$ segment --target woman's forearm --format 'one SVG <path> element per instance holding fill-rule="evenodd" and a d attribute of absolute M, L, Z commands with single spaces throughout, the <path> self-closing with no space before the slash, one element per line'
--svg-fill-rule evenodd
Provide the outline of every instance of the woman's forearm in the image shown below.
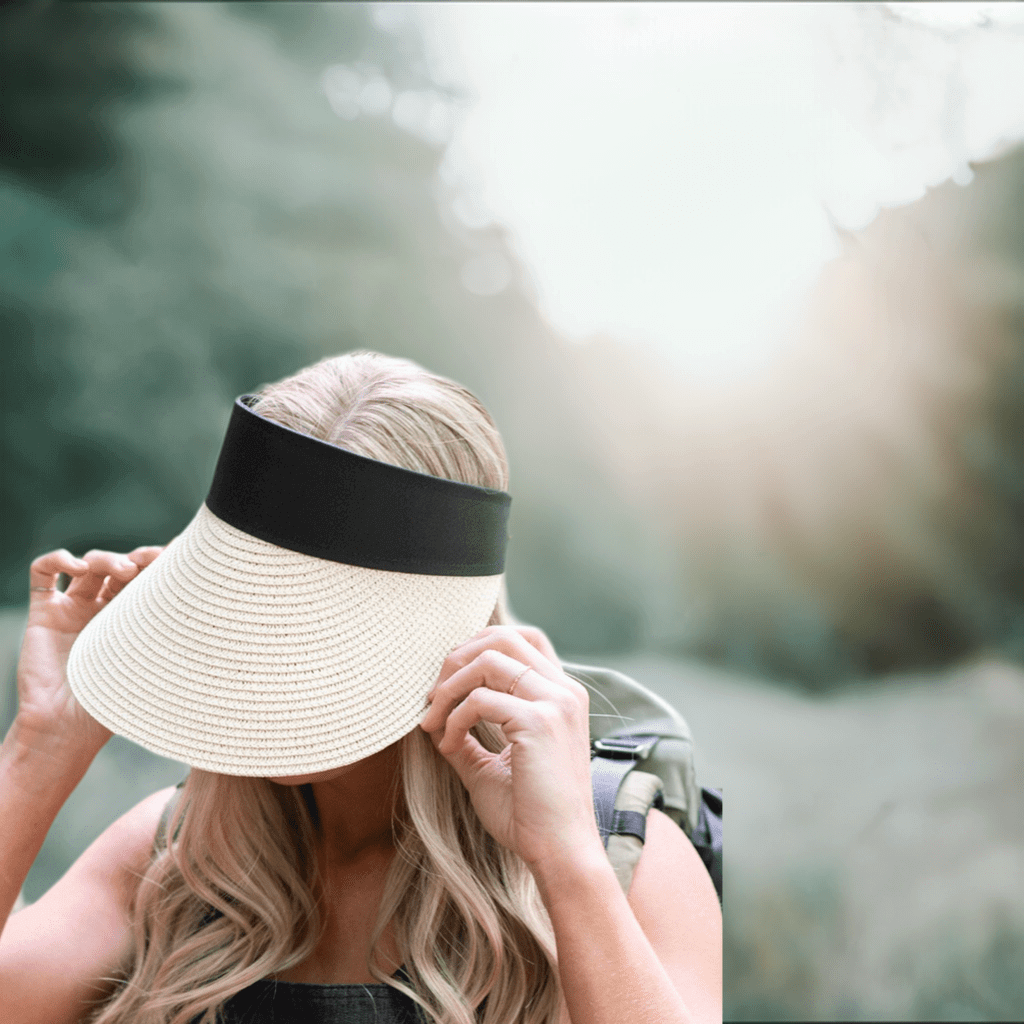
<path fill-rule="evenodd" d="M 560 977 L 572 1024 L 689 1024 L 694 1019 L 638 923 L 601 847 L 533 871 L 555 931 Z"/>
<path fill-rule="evenodd" d="M 6 922 L 27 875 L 57 814 L 88 768 L 91 759 L 81 750 L 48 738 L 29 733 L 15 721 L 0 747 L 0 883 L 0 931 Z"/>

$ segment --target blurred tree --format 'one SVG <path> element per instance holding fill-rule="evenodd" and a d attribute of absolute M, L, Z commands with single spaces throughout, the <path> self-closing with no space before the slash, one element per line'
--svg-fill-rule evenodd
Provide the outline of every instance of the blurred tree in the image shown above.
<path fill-rule="evenodd" d="M 409 357 L 468 384 L 488 403 L 506 434 L 517 482 L 509 583 L 519 613 L 543 623 L 564 648 L 602 650 L 630 646 L 644 635 L 644 573 L 629 544 L 645 532 L 638 516 L 622 507 L 581 413 L 574 361 L 540 318 L 502 230 L 464 228 L 448 211 L 456 194 L 438 176 L 457 93 L 431 78 L 415 18 L 401 16 L 400 5 L 322 4 L 25 4 L 0 11 L 0 114 L 4 123 L 0 199 L 7 213 L 0 262 L 0 310 L 3 326 L 4 506 L 8 527 L 0 540 L 0 602 L 24 601 L 27 562 L 34 553 L 62 544 L 76 551 L 165 540 L 181 529 L 204 496 L 232 397 L 326 355 L 361 346 Z"/>

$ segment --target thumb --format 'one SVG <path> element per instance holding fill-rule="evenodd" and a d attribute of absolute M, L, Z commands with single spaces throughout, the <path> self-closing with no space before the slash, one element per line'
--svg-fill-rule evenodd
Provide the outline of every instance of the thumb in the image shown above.
<path fill-rule="evenodd" d="M 446 754 L 442 754 L 453 768 L 465 787 L 470 790 L 480 770 L 492 761 L 496 756 L 487 751 L 473 735 L 467 733 L 461 746 L 455 750 Z M 443 733 L 439 731 L 431 735 L 436 747 L 441 740 Z"/>

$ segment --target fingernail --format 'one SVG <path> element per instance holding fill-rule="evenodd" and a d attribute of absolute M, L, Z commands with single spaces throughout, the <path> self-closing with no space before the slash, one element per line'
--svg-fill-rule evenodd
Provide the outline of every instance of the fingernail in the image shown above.
<path fill-rule="evenodd" d="M 88 568 L 88 563 L 84 559 L 77 558 L 73 559 L 75 567 L 80 568 Z"/>

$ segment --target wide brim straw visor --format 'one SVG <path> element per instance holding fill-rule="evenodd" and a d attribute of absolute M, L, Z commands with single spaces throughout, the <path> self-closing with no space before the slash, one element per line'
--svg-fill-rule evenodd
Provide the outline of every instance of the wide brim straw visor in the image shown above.
<path fill-rule="evenodd" d="M 427 576 L 374 570 L 301 555 L 254 538 L 222 522 L 203 505 L 185 530 L 87 626 L 72 648 L 67 674 L 76 699 L 104 726 L 153 752 L 214 773 L 271 777 L 312 773 L 351 763 L 387 747 L 416 726 L 426 710 L 426 698 L 448 653 L 486 626 L 498 596 L 500 577 Z"/>
<path fill-rule="evenodd" d="M 276 777 L 305 775 L 346 765 L 380 751 L 416 727 L 426 711 L 426 698 L 448 653 L 485 627 L 497 603 L 502 576 L 492 570 L 487 575 L 397 571 L 350 564 L 283 547 L 226 521 L 209 508 L 216 486 L 184 531 L 86 626 L 71 649 L 67 671 L 71 689 L 86 711 L 106 727 L 156 753 L 208 771 L 234 775 Z"/>

